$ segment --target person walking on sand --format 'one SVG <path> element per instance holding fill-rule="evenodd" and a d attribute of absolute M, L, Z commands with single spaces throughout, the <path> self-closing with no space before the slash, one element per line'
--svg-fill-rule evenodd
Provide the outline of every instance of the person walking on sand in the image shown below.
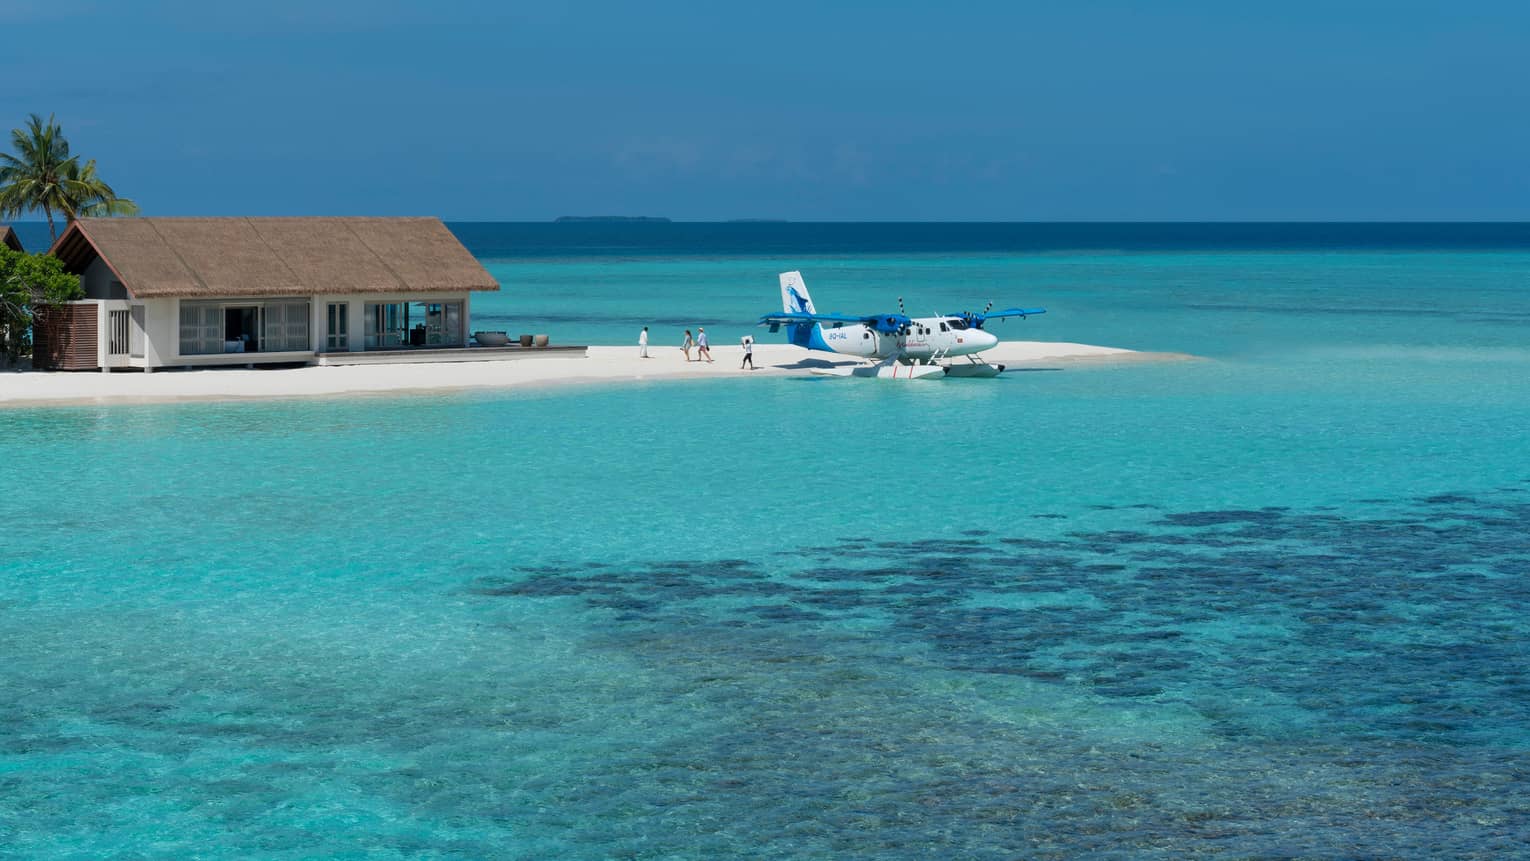
<path fill-rule="evenodd" d="M 690 353 L 694 345 L 694 341 L 691 332 L 687 328 L 681 348 L 685 356 L 686 363 L 692 362 Z"/>
<path fill-rule="evenodd" d="M 644 326 L 640 334 L 639 338 L 640 358 L 650 358 L 648 351 L 648 327 Z"/>
<path fill-rule="evenodd" d="M 708 337 L 705 332 L 704 328 L 700 327 L 698 329 L 697 344 L 698 360 L 699 362 L 703 356 L 709 364 L 714 361 L 710 353 Z"/>
<path fill-rule="evenodd" d="M 741 363 L 741 370 L 747 365 L 750 370 L 756 369 L 752 359 L 753 339 L 751 335 L 745 335 L 742 339 L 743 355 L 743 359 Z"/>

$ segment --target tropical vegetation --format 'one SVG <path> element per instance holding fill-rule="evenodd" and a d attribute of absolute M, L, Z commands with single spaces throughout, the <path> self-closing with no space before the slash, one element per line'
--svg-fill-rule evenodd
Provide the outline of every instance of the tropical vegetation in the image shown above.
<path fill-rule="evenodd" d="M 69 224 L 81 216 L 132 215 L 138 212 L 138 206 L 130 199 L 118 197 L 113 189 L 98 176 L 95 159 L 81 163 L 79 155 L 71 155 L 69 145 L 53 115 L 45 121 L 37 114 L 31 114 L 25 128 L 13 129 L 11 133 L 12 153 L 0 153 L 0 219 L 15 218 L 29 212 L 41 212 L 47 220 L 52 238 L 57 239 L 55 214 L 61 214 Z"/>
<path fill-rule="evenodd" d="M 26 254 L 0 245 L 0 356 L 11 362 L 31 353 L 31 327 L 35 310 L 40 307 L 80 298 L 83 294 L 78 276 L 65 272 L 61 259 L 47 254 Z"/>

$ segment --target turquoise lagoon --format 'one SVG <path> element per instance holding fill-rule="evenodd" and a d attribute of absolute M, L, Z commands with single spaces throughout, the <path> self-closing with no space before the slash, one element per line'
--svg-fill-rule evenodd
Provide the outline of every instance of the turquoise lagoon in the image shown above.
<path fill-rule="evenodd" d="M 507 289 L 474 305 L 474 328 L 547 331 L 562 342 L 629 343 L 646 323 L 659 343 L 698 323 L 729 344 L 777 300 L 776 271 L 801 268 L 820 308 L 942 310 L 996 301 L 1049 307 L 1049 315 L 999 327 L 1000 335 L 1193 353 L 1194 361 L 1061 369 L 909 386 L 816 379 L 747 379 L 426 396 L 0 411 L 0 518 L 0 857 L 407 858 L 830 858 L 1524 857 L 1530 838 L 1530 446 L 1530 240 L 1385 233 L 1229 240 L 1214 230 L 1169 240 L 1120 228 L 1007 243 L 956 232 L 932 249 L 887 226 L 841 227 L 838 240 L 783 226 L 740 226 L 728 241 L 674 235 L 548 234 L 550 228 L 467 226 L 462 233 Z"/>

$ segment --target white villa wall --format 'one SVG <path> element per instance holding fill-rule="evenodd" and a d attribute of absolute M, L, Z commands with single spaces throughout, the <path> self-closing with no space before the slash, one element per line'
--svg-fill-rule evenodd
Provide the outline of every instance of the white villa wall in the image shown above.
<path fill-rule="evenodd" d="M 311 362 L 317 354 L 326 352 L 327 310 L 330 303 L 345 303 L 348 308 L 347 332 L 350 352 L 364 352 L 365 303 L 403 301 L 461 302 L 463 309 L 462 321 L 464 344 L 470 339 L 470 293 L 450 294 L 379 294 L 360 295 L 318 295 L 310 298 L 310 349 L 302 351 L 181 355 L 180 350 L 180 299 L 163 298 L 101 303 L 99 332 L 102 367 L 131 367 L 149 370 L 161 367 L 244 365 L 256 362 Z M 130 309 L 134 304 L 144 307 L 143 357 L 112 357 L 108 363 L 109 310 Z"/>
<path fill-rule="evenodd" d="M 126 300 L 101 300 L 96 302 L 97 308 L 97 346 L 98 364 L 102 371 L 109 371 L 114 368 L 131 367 L 132 357 L 125 355 L 112 355 L 110 351 L 110 317 L 112 311 L 126 311 L 130 313 L 132 303 Z"/>
<path fill-rule="evenodd" d="M 347 333 L 350 353 L 365 352 L 365 304 L 370 303 L 423 301 L 419 294 L 372 294 L 368 295 L 321 295 L 310 298 L 310 349 L 299 351 L 181 355 L 180 350 L 180 323 L 181 299 L 112 299 L 90 298 L 70 304 L 95 305 L 97 316 L 97 347 L 98 365 L 102 371 L 125 368 L 140 368 L 147 371 L 163 367 L 245 365 L 253 363 L 306 362 L 327 351 L 327 310 L 330 303 L 344 303 L 348 306 Z M 136 307 L 143 308 L 142 356 L 112 355 L 110 351 L 110 316 L 113 311 L 131 312 Z M 455 294 L 429 294 L 428 302 L 461 302 L 464 346 L 471 340 L 471 293 Z M 135 340 L 138 317 L 130 316 L 130 342 Z M 93 283 L 98 287 L 112 280 L 110 270 L 105 270 L 109 280 L 103 281 L 98 272 Z"/>

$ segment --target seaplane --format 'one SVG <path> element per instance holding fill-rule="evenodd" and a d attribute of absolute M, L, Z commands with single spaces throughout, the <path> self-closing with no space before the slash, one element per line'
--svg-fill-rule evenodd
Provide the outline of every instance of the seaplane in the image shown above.
<path fill-rule="evenodd" d="M 776 333 L 785 325 L 789 343 L 803 348 L 859 357 L 865 361 L 858 366 L 815 369 L 814 374 L 895 379 L 926 379 L 944 376 L 963 377 L 995 377 L 1005 368 L 981 359 L 979 354 L 996 346 L 1000 339 L 983 328 L 987 320 L 1012 317 L 1024 318 L 1046 312 L 1040 308 L 1012 308 L 992 312 L 992 303 L 981 313 L 938 314 L 932 317 L 912 318 L 906 314 L 899 296 L 899 312 L 862 316 L 817 312 L 799 271 L 780 273 L 783 312 L 763 315 L 757 323 Z"/>

